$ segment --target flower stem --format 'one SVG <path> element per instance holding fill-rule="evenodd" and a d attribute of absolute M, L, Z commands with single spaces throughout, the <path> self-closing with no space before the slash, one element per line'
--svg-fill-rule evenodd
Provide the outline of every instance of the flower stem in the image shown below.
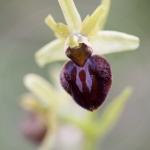
<path fill-rule="evenodd" d="M 45 115 L 45 119 L 47 119 L 47 126 L 48 130 L 46 135 L 43 141 L 38 149 L 39 150 L 49 150 L 53 149 L 56 136 L 57 130 L 57 125 L 56 114 L 55 110 L 50 110 L 52 111 L 48 111 Z"/>
<path fill-rule="evenodd" d="M 96 150 L 97 149 L 96 146 L 96 139 L 91 137 L 86 137 L 84 142 L 82 150 Z"/>
<path fill-rule="evenodd" d="M 49 150 L 53 148 L 56 135 L 54 131 L 53 133 L 50 131 L 48 131 L 45 138 L 44 139 L 42 143 L 38 149 L 39 150 Z"/>

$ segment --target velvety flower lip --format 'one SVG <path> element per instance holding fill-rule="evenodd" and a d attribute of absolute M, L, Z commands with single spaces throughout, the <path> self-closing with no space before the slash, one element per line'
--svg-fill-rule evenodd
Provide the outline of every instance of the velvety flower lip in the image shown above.
<path fill-rule="evenodd" d="M 82 22 L 80 15 L 77 10 L 73 1 L 74 0 L 58 0 L 65 18 L 67 25 L 66 25 L 62 23 L 56 23 L 54 19 L 51 15 L 48 15 L 45 20 L 46 24 L 54 31 L 55 35 L 57 38 L 46 45 L 36 52 L 35 57 L 37 63 L 42 67 L 47 64 L 55 61 L 62 60 L 67 60 L 67 58 L 63 50 L 64 49 L 66 50 L 67 47 L 74 48 L 79 46 L 79 44 L 84 43 L 87 45 L 92 45 L 94 55 L 95 54 L 102 55 L 109 54 L 115 52 L 120 52 L 130 50 L 134 50 L 138 48 L 139 46 L 139 38 L 135 36 L 120 32 L 114 31 L 106 31 L 101 29 L 103 29 L 109 12 L 111 0 L 102 0 L 102 2 L 100 6 L 98 6 L 91 16 L 87 15 L 85 19 Z"/>

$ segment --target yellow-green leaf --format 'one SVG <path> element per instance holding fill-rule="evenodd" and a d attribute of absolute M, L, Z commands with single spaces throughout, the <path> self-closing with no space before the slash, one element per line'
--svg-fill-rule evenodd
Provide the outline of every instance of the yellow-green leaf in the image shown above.
<path fill-rule="evenodd" d="M 72 32 L 75 31 L 79 31 L 79 28 L 81 24 L 81 19 L 80 14 L 79 14 L 75 5 L 73 1 L 74 0 L 58 0 L 59 3 L 63 12 L 65 19 Z"/>
<path fill-rule="evenodd" d="M 126 106 L 127 100 L 128 100 L 130 96 L 133 91 L 132 87 L 128 87 L 126 88 L 125 88 L 121 94 L 111 102 L 109 104 L 106 108 L 102 114 L 100 118 L 97 122 L 97 135 L 101 137 L 101 138 L 105 138 L 104 137 L 113 127 L 116 123 L 120 117 L 123 111 L 125 106 Z"/>

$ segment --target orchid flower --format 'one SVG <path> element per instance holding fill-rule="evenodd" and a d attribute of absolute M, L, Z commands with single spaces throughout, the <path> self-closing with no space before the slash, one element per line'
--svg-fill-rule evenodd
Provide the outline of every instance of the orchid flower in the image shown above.
<path fill-rule="evenodd" d="M 66 60 L 68 56 L 72 60 L 66 63 L 63 68 L 60 77 L 61 83 L 66 92 L 72 96 L 76 103 L 87 110 L 92 111 L 98 108 L 105 100 L 111 88 L 112 84 L 112 73 L 111 68 L 109 64 L 106 59 L 100 56 L 106 54 L 114 52 L 119 52 L 127 50 L 133 50 L 139 47 L 139 38 L 134 36 L 119 32 L 113 31 L 102 31 L 107 18 L 110 6 L 110 0 L 103 0 L 100 6 L 98 6 L 91 16 L 87 15 L 85 19 L 82 21 L 73 1 L 74 0 L 58 0 L 65 18 L 67 25 L 60 23 L 56 23 L 50 14 L 45 20 L 46 24 L 53 30 L 57 38 L 57 39 L 51 42 L 45 46 L 41 49 L 35 54 L 37 63 L 42 66 L 51 62 L 61 60 Z M 94 54 L 99 54 L 97 55 L 91 55 Z M 64 48 L 65 54 L 63 51 Z"/>
<path fill-rule="evenodd" d="M 112 83 L 112 77 L 111 68 L 106 59 L 101 56 L 106 54 L 125 51 L 129 50 L 133 50 L 139 47 L 139 38 L 135 36 L 115 31 L 107 31 L 103 30 L 109 11 L 111 0 L 102 0 L 101 4 L 94 12 L 91 16 L 87 15 L 85 19 L 82 21 L 73 1 L 74 0 L 58 0 L 64 15 L 67 25 L 60 23 L 56 23 L 51 15 L 48 15 L 45 20 L 46 24 L 53 30 L 57 38 L 46 45 L 35 53 L 36 62 L 42 67 L 49 63 L 62 60 L 67 60 L 69 57 L 72 61 L 66 63 L 61 73 L 61 83 L 64 88 L 74 99 L 82 107 L 91 111 L 97 109 L 103 102 L 107 96 Z M 66 95 L 55 90 L 48 81 L 37 75 L 33 74 L 29 74 L 24 79 L 24 83 L 25 85 L 31 93 L 23 96 L 21 103 L 22 107 L 26 110 L 43 115 L 46 123 L 47 131 L 45 137 L 38 150 L 44 150 L 52 148 L 56 137 L 56 133 L 58 125 L 58 117 L 62 122 L 75 125 L 84 132 L 86 139 L 85 150 L 89 140 L 90 149 L 94 149 L 95 143 L 99 136 L 102 140 L 112 128 L 118 120 L 133 89 L 131 87 L 127 87 L 123 92 L 106 107 L 100 118 L 95 120 L 94 115 L 98 113 L 89 113 L 83 117 L 79 118 L 74 115 L 76 113 L 58 113 L 61 109 L 62 99 L 68 99 Z"/>

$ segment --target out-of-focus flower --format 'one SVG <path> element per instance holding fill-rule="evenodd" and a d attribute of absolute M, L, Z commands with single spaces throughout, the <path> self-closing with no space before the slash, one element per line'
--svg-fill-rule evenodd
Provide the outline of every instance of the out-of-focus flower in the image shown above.
<path fill-rule="evenodd" d="M 25 136 L 35 141 L 39 141 L 40 142 L 44 139 L 40 146 L 39 150 L 45 150 L 45 148 L 54 147 L 50 144 L 55 143 L 55 138 L 57 134 L 58 125 L 58 119 L 61 124 L 63 123 L 66 124 L 70 124 L 77 127 L 84 135 L 86 139 L 91 140 L 95 140 L 91 143 L 93 147 L 98 138 L 100 138 L 99 142 L 104 139 L 104 138 L 109 132 L 117 122 L 125 107 L 127 102 L 133 91 L 132 87 L 125 88 L 121 94 L 109 103 L 99 117 L 99 111 L 92 113 L 80 108 L 75 105 L 70 104 L 69 97 L 62 91 L 58 91 L 47 81 L 38 75 L 34 74 L 30 74 L 25 77 L 24 82 L 25 86 L 28 88 L 31 93 L 23 95 L 21 101 L 21 105 L 25 110 L 29 112 L 27 116 L 23 120 L 21 123 L 21 128 Z M 42 104 L 49 104 L 47 108 Z M 39 92 L 40 89 L 40 94 Z"/>
<path fill-rule="evenodd" d="M 22 120 L 20 127 L 21 127 L 21 130 L 25 137 L 29 138 L 31 140 L 39 143 L 42 142 L 42 141 L 44 138 L 46 134 L 47 130 L 47 128 L 46 123 L 44 119 L 40 114 L 32 113 L 27 113 L 26 116 L 23 117 Z"/>

